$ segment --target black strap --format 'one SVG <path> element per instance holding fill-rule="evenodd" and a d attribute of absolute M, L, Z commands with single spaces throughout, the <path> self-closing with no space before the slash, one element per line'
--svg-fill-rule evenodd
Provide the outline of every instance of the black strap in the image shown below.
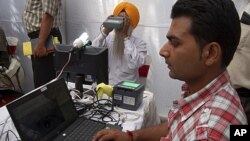
<path fill-rule="evenodd" d="M 61 43 L 62 41 L 61 33 L 59 29 L 59 28 L 52 28 L 50 34 L 51 35 L 55 37 L 58 37 L 58 39 Z M 35 31 L 28 33 L 29 38 L 31 39 L 35 39 L 39 37 L 39 34 L 40 30 L 36 31 Z"/>

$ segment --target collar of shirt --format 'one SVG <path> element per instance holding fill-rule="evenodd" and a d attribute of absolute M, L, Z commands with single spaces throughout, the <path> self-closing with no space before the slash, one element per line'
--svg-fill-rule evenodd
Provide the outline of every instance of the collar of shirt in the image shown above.
<path fill-rule="evenodd" d="M 173 102 L 173 105 L 168 115 L 169 123 L 171 124 L 172 122 L 177 116 L 181 118 L 181 121 L 183 121 L 187 119 L 189 117 L 200 107 L 208 100 L 213 96 L 216 95 L 216 91 L 229 81 L 229 75 L 227 71 L 224 71 L 223 73 L 216 78 L 203 88 L 197 92 L 187 97 L 177 100 Z M 182 90 L 184 90 L 184 96 L 187 91 L 188 93 L 188 86 L 186 83 L 182 86 Z"/>

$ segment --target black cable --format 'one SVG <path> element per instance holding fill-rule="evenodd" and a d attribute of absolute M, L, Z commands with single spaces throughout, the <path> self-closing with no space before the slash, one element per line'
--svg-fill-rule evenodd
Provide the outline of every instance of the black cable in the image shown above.
<path fill-rule="evenodd" d="M 115 111 L 111 111 L 110 113 L 109 111 L 109 114 L 102 118 L 102 121 L 107 122 L 116 122 L 117 124 L 118 125 L 120 121 L 120 114 L 119 113 Z M 112 113 L 117 113 L 118 115 L 118 120 L 112 116 Z M 111 119 L 109 120 L 105 120 L 105 118 Z"/>
<path fill-rule="evenodd" d="M 96 96 L 95 94 L 97 100 L 93 101 L 94 102 L 90 104 L 86 104 L 79 102 L 74 102 L 79 115 L 83 115 L 89 119 L 91 119 L 99 121 L 106 123 L 112 122 L 118 125 L 120 121 L 120 114 L 117 112 L 113 110 L 113 103 L 111 100 L 107 99 L 98 99 L 97 93 Z M 115 112 L 118 116 L 118 119 L 114 118 L 113 115 Z"/>
<path fill-rule="evenodd" d="M 100 108 L 105 109 L 104 107 L 107 106 L 112 108 L 108 111 L 112 111 L 113 109 L 113 102 L 111 100 L 107 99 L 101 99 L 96 101 L 92 104 L 95 106 L 95 104 L 97 108 L 100 109 Z M 102 104 L 101 101 L 105 101 L 104 102 L 106 101 L 106 103 Z"/>
<path fill-rule="evenodd" d="M 4 122 L 4 123 L 0 125 L 3 125 L 3 127 L 0 134 L 0 138 L 1 140 L 3 133 L 4 135 L 4 129 L 6 125 L 6 123 L 9 121 L 7 120 L 11 117 L 8 117 Z"/>
<path fill-rule="evenodd" d="M 7 134 L 5 138 L 5 141 L 7 141 L 8 138 L 8 141 L 9 141 L 9 132 L 7 130 Z"/>
<path fill-rule="evenodd" d="M 103 121 L 101 122 L 108 123 L 113 122 L 117 125 L 119 124 L 120 120 L 120 114 L 118 112 L 114 111 L 113 110 L 113 105 L 111 100 L 105 99 L 100 99 L 102 100 L 98 100 L 92 103 L 91 108 L 88 114 L 85 114 L 85 116 L 91 119 L 96 120 Z M 114 118 L 112 115 L 113 113 L 117 113 L 118 115 L 118 119 Z M 101 101 L 104 101 L 104 103 L 101 103 Z"/>
<path fill-rule="evenodd" d="M 11 130 L 8 130 L 8 132 L 10 132 L 14 135 L 17 140 L 18 141 L 19 139 L 15 133 Z"/>

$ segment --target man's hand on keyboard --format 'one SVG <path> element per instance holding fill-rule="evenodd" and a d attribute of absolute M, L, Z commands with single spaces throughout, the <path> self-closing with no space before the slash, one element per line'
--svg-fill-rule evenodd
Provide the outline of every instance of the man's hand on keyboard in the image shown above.
<path fill-rule="evenodd" d="M 131 138 L 128 134 L 117 129 L 104 129 L 96 133 L 96 135 L 94 136 L 92 141 L 131 141 Z"/>

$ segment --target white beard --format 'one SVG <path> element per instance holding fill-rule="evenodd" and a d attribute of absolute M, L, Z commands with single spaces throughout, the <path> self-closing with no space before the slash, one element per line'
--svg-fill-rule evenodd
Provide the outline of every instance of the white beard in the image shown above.
<path fill-rule="evenodd" d="M 124 38 L 125 38 L 121 32 L 122 31 L 119 31 L 115 30 L 115 34 L 113 46 L 112 51 L 113 56 L 117 59 L 122 59 L 122 58 L 124 54 L 124 49 L 125 47 L 124 42 Z M 131 26 L 128 31 L 128 35 L 129 37 L 132 33 L 133 29 Z"/>
<path fill-rule="evenodd" d="M 121 59 L 123 57 L 124 53 L 124 46 L 125 48 L 124 42 L 124 38 L 121 33 L 117 32 L 115 32 L 114 42 L 113 45 L 112 52 L 113 56 L 117 59 Z"/>

